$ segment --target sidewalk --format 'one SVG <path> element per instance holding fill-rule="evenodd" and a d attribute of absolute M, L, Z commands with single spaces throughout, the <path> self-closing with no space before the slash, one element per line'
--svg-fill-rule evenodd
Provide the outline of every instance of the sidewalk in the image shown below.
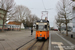
<path fill-rule="evenodd" d="M 29 30 L 23 30 L 21 31 L 12 31 L 0 32 L 0 50 L 16 50 L 16 49 L 24 44 L 34 38 L 35 38 L 35 30 L 34 33 L 31 37 L 31 34 Z"/>
<path fill-rule="evenodd" d="M 75 45 L 75 38 L 71 38 L 71 36 L 72 32 L 68 32 L 68 36 L 66 36 L 66 32 L 64 33 L 62 33 L 58 32 L 59 36 L 60 35 L 69 41 Z"/>

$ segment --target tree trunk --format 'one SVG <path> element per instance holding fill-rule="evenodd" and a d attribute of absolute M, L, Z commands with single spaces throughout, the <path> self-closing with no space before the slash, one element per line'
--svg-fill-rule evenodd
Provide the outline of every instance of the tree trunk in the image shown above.
<path fill-rule="evenodd" d="M 65 18 L 66 24 L 65 22 L 66 26 L 66 36 L 68 36 L 68 30 L 67 25 L 68 21 L 66 17 L 66 16 L 65 14 Z"/>
<path fill-rule="evenodd" d="M 67 23 L 66 24 L 66 36 L 68 36 L 68 32 Z"/>
<path fill-rule="evenodd" d="M 61 32 L 61 22 L 60 24 L 60 34 Z"/>
<path fill-rule="evenodd" d="M 4 31 L 4 18 L 3 20 L 2 31 L 3 33 Z"/>
<path fill-rule="evenodd" d="M 8 13 L 6 13 L 3 18 L 3 22 L 2 29 L 2 33 L 4 30 L 4 26 L 6 19 L 6 14 Z"/>

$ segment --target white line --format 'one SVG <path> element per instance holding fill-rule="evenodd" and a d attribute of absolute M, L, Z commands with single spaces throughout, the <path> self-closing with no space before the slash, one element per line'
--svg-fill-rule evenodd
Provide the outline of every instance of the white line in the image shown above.
<path fill-rule="evenodd" d="M 63 43 L 61 42 L 52 42 L 52 44 L 57 44 L 60 50 L 64 50 L 63 46 L 62 48 Z"/>
<path fill-rule="evenodd" d="M 48 50 L 51 50 L 51 34 L 50 32 L 49 39 L 49 45 Z"/>
<path fill-rule="evenodd" d="M 74 46 L 74 44 L 73 44 L 69 41 L 64 38 L 60 35 L 56 33 L 56 34 L 69 44 L 69 45 Z"/>

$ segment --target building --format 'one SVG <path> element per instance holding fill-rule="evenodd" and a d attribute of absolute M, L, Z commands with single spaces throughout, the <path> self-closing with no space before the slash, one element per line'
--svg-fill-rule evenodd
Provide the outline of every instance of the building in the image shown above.
<path fill-rule="evenodd" d="M 7 23 L 7 27 L 11 29 L 12 30 L 20 30 L 21 26 L 21 22 L 11 21 Z"/>
<path fill-rule="evenodd" d="M 21 29 L 25 29 L 24 25 L 25 24 L 21 23 Z"/>
<path fill-rule="evenodd" d="M 2 27 L 3 19 L 2 21 L 0 18 L 0 30 Z"/>
<path fill-rule="evenodd" d="M 3 18 L 7 11 L 3 9 L 0 8 L 0 31 L 2 29 L 3 23 Z"/>

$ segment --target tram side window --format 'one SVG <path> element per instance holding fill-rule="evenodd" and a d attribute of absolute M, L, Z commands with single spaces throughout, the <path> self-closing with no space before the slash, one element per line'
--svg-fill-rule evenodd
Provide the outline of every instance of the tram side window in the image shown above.
<path fill-rule="evenodd" d="M 36 30 L 38 30 L 38 25 L 36 25 Z"/>
<path fill-rule="evenodd" d="M 49 25 L 48 27 L 48 31 L 50 29 Z"/>
<path fill-rule="evenodd" d="M 47 29 L 47 25 L 45 25 L 45 29 Z"/>
<path fill-rule="evenodd" d="M 46 30 L 47 29 L 47 25 L 45 25 Z"/>

